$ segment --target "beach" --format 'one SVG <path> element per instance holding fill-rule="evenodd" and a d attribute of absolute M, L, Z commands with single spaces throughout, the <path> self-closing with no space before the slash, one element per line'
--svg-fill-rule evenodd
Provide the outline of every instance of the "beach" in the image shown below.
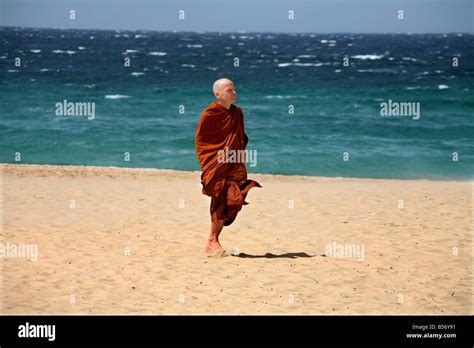
<path fill-rule="evenodd" d="M 235 222 L 223 230 L 220 240 L 229 255 L 221 258 L 207 257 L 203 251 L 210 227 L 209 198 L 201 194 L 200 172 L 132 168 L 2 164 L 1 168 L 2 226 L 0 240 L 4 247 L 1 259 L 0 311 L 4 314 L 473 314 L 472 181 L 391 180 L 248 174 L 264 187 L 252 190 Z M 36 245 L 37 254 L 19 255 L 13 246 Z"/>

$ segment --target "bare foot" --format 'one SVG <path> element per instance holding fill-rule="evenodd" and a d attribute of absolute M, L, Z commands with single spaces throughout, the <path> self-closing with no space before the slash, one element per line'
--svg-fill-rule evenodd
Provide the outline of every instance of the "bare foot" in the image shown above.
<path fill-rule="evenodd" d="M 208 257 L 221 258 L 227 256 L 228 256 L 225 250 L 223 249 L 215 249 L 215 250 L 210 252 L 206 252 L 206 256 Z"/>
<path fill-rule="evenodd" d="M 224 250 L 220 244 L 219 241 L 219 235 L 221 232 L 224 226 L 225 221 L 221 220 L 215 220 L 217 221 L 212 221 L 210 234 L 206 244 L 205 251 L 208 255 L 209 256 L 216 256 L 220 257 L 224 254 Z"/>
<path fill-rule="evenodd" d="M 223 248 L 220 244 L 218 240 L 208 240 L 207 244 L 205 248 L 205 252 L 210 256 L 220 256 L 225 252 Z"/>
<path fill-rule="evenodd" d="M 205 252 L 209 253 L 218 250 L 223 250 L 223 248 L 218 242 L 210 243 L 208 241 L 208 243 L 205 248 Z"/>

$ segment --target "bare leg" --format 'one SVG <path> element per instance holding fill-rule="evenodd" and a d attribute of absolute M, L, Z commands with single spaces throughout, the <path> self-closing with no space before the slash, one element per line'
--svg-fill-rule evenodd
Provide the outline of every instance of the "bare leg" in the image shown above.
<path fill-rule="evenodd" d="M 213 253 L 217 251 L 222 250 L 223 252 L 223 249 L 219 242 L 218 238 L 224 226 L 224 220 L 218 220 L 216 221 L 212 221 L 211 226 L 210 236 L 209 237 L 206 245 L 205 250 L 208 253 Z"/>

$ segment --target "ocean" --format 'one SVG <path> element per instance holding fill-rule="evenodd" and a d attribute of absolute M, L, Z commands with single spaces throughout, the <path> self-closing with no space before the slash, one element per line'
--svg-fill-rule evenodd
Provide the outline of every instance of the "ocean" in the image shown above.
<path fill-rule="evenodd" d="M 344 177 L 472 180 L 474 169 L 474 35 L 460 33 L 444 34 L 343 34 L 218 33 L 41 29 L 0 27 L 0 163 L 109 166 L 200 171 L 194 147 L 195 129 L 202 111 L 213 101 L 212 84 L 217 78 L 226 77 L 234 81 L 238 96 L 237 105 L 243 109 L 249 150 L 256 151 L 255 166 L 246 165 L 250 173 Z M 58 114 L 58 103 L 83 103 L 93 107 L 94 116 Z M 382 112 L 383 105 L 389 106 L 389 114 Z"/>

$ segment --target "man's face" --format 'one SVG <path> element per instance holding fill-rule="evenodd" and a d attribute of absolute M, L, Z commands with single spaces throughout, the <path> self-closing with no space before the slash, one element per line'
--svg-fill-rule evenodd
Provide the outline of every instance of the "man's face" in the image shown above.
<path fill-rule="evenodd" d="M 231 104 L 236 102 L 237 98 L 237 94 L 234 88 L 234 86 L 232 82 L 227 82 L 229 83 L 224 84 L 221 90 L 218 94 L 217 97 L 222 103 L 227 104 Z"/>

